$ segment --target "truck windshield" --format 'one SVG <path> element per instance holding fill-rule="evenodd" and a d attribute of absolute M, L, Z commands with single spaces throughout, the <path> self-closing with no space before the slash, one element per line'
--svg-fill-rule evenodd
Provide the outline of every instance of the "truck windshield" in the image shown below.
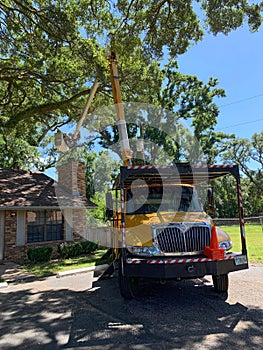
<path fill-rule="evenodd" d="M 126 214 L 130 215 L 135 214 L 144 214 L 156 212 L 198 212 L 202 211 L 202 209 L 196 192 L 194 188 L 190 186 L 186 186 L 177 186 L 141 187 L 137 187 L 127 190 L 126 201 Z"/>

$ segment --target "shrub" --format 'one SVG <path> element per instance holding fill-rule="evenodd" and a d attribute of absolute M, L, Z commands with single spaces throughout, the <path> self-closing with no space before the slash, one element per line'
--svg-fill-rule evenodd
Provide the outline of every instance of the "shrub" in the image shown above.
<path fill-rule="evenodd" d="M 33 247 L 28 249 L 27 254 L 29 260 L 33 262 L 46 262 L 50 261 L 52 255 L 53 249 L 53 247 L 51 246 L 43 246 L 39 247 Z"/>
<path fill-rule="evenodd" d="M 58 248 L 58 251 L 61 257 L 66 258 L 71 258 L 76 257 L 82 254 L 83 254 L 83 249 L 80 242 L 77 242 L 73 243 L 61 243 Z"/>
<path fill-rule="evenodd" d="M 83 254 L 89 254 L 94 251 L 99 247 L 96 243 L 88 241 L 84 241 L 85 242 L 60 243 L 58 247 L 58 252 L 61 257 L 66 258 L 73 258 L 79 256 Z"/>
<path fill-rule="evenodd" d="M 98 249 L 98 244 L 94 243 L 96 242 L 87 241 L 83 241 L 85 242 L 81 242 L 83 248 L 84 254 L 89 254 L 93 252 Z"/>

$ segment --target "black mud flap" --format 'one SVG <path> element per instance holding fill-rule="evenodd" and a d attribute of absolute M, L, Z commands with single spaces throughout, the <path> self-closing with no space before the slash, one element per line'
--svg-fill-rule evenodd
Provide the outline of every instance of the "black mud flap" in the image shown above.
<path fill-rule="evenodd" d="M 98 278 L 98 280 L 100 280 L 110 278 L 112 277 L 114 273 L 116 268 L 115 266 L 116 262 L 114 260 L 108 267 Z"/>

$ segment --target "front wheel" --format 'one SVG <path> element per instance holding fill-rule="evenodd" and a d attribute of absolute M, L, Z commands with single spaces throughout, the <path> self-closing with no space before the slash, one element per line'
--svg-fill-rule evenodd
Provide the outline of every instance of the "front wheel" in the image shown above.
<path fill-rule="evenodd" d="M 136 296 L 138 287 L 138 278 L 136 277 L 125 276 L 123 273 L 123 265 L 122 258 L 120 255 L 118 262 L 118 278 L 120 294 L 126 299 L 132 299 Z"/>
<path fill-rule="evenodd" d="M 212 277 L 215 291 L 218 293 L 224 293 L 228 291 L 229 282 L 228 278 L 228 274 L 224 274 L 220 275 L 213 275 Z"/>

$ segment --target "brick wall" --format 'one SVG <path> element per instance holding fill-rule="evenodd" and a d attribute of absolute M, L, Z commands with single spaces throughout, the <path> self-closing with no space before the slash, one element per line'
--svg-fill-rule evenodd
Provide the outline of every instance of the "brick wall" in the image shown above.
<path fill-rule="evenodd" d="M 62 184 L 64 186 L 68 188 L 73 195 L 80 195 L 84 197 L 86 197 L 86 192 L 85 169 L 85 165 L 84 163 L 75 161 L 72 157 L 66 163 L 58 167 L 58 182 Z"/>
<path fill-rule="evenodd" d="M 58 167 L 58 182 L 64 186 L 68 188 L 73 195 L 80 196 L 86 198 L 86 190 L 85 167 L 85 163 L 76 161 L 71 157 L 66 163 Z M 85 239 L 86 233 L 86 209 L 74 209 L 72 212 L 73 239 L 75 241 L 80 241 Z"/>
<path fill-rule="evenodd" d="M 60 243 L 65 241 L 49 241 L 29 243 L 19 246 L 16 245 L 17 225 L 17 216 L 15 211 L 5 211 L 5 224 L 4 247 L 4 261 L 27 261 L 27 252 L 28 248 L 46 245 L 54 247 L 53 252 L 52 258 L 58 258 L 57 248 Z M 82 241 L 86 239 L 86 210 L 78 209 L 80 210 L 73 210 L 72 214 L 73 236 L 73 241 Z M 66 222 L 63 223 L 66 225 Z"/>
<path fill-rule="evenodd" d="M 29 247 L 34 247 L 46 245 L 54 246 L 53 254 L 53 258 L 57 257 L 57 247 L 59 243 L 64 241 L 44 242 L 26 243 L 25 245 L 19 246 L 16 245 L 17 223 L 17 216 L 15 211 L 5 211 L 5 224 L 4 247 L 4 261 L 27 261 L 27 251 Z"/>
<path fill-rule="evenodd" d="M 73 234 L 73 240 L 76 241 L 81 241 L 85 240 L 86 234 L 87 219 L 86 218 L 86 210 L 80 209 L 76 210 L 73 210 L 72 213 Z"/>
<path fill-rule="evenodd" d="M 22 262 L 26 262 L 29 261 L 27 256 L 27 252 L 30 247 L 48 246 L 52 246 L 54 248 L 53 251 L 52 258 L 54 259 L 58 257 L 58 253 L 57 250 L 59 243 L 61 243 L 64 241 L 58 242 L 60 241 L 56 241 L 52 242 L 42 242 L 30 243 L 26 244 L 23 246 L 16 246 L 6 252 L 6 254 L 4 257 L 4 261 Z"/>
<path fill-rule="evenodd" d="M 72 227 L 73 225 L 72 241 L 81 241 L 86 240 L 86 210 L 85 210 L 79 209 L 81 210 L 73 210 L 72 215 Z M 46 245 L 54 247 L 53 252 L 52 258 L 56 258 L 58 257 L 57 248 L 59 244 L 66 241 L 67 240 L 64 240 L 60 241 L 46 241 L 42 242 L 28 243 L 23 246 L 16 247 L 17 249 L 17 257 L 21 257 L 20 261 L 21 260 L 27 260 L 27 252 L 28 248 L 32 247 L 36 247 Z M 23 252 L 19 252 L 20 248 L 22 248 L 21 251 Z M 64 222 L 64 227 L 66 224 L 66 222 Z M 65 226 L 64 229 L 65 231 Z"/>
<path fill-rule="evenodd" d="M 5 214 L 5 225 L 4 246 L 4 260 L 12 260 L 13 256 L 16 256 L 17 254 L 16 240 L 17 224 L 16 212 L 12 211 L 6 211 Z"/>

